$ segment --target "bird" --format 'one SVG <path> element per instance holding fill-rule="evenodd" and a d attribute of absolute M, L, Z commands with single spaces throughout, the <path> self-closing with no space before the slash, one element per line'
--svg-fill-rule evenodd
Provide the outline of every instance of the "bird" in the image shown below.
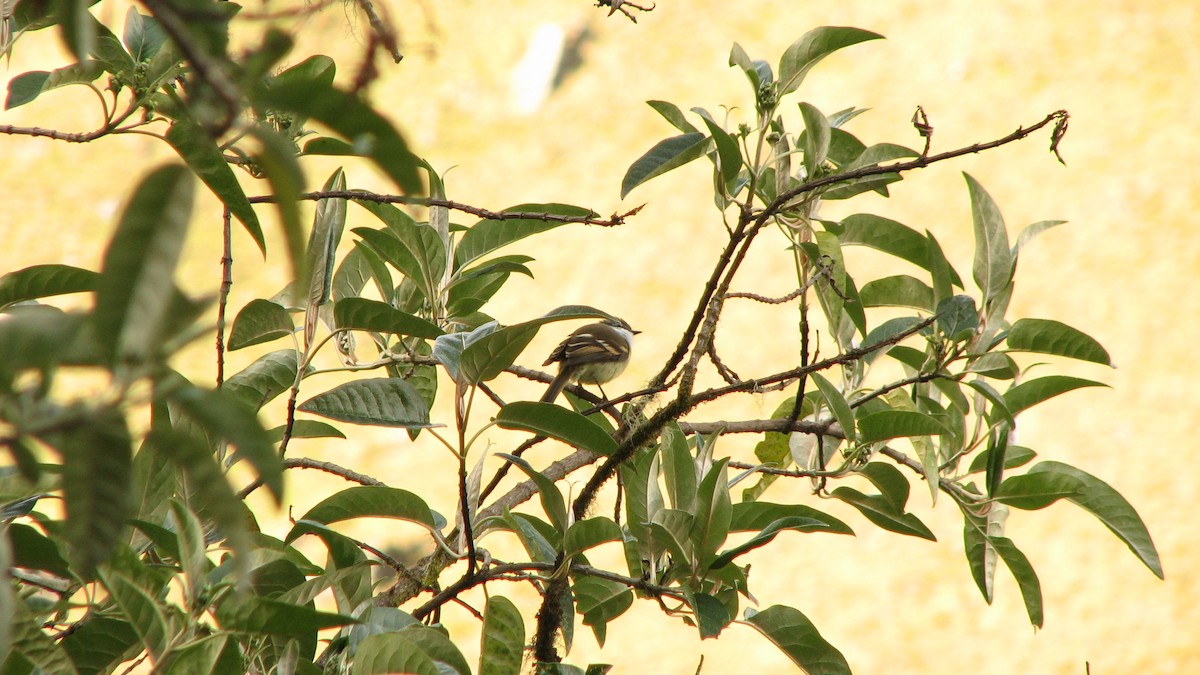
<path fill-rule="evenodd" d="M 632 329 L 624 320 L 614 317 L 584 326 L 574 331 L 553 350 L 542 366 L 547 366 L 555 362 L 559 363 L 559 370 L 540 401 L 551 404 L 568 383 L 575 381 L 584 384 L 602 385 L 616 378 L 626 367 L 630 359 L 633 336 L 641 332 Z"/>

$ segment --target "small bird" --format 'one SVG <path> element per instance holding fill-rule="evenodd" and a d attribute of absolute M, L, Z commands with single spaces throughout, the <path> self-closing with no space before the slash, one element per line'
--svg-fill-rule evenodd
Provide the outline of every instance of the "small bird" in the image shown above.
<path fill-rule="evenodd" d="M 609 318 L 599 322 L 586 325 L 576 330 L 555 348 L 543 365 L 559 362 L 559 370 L 543 397 L 541 402 L 553 402 L 568 383 L 573 382 L 601 385 L 614 379 L 624 370 L 630 360 L 633 336 L 640 332 L 632 329 L 623 319 Z"/>

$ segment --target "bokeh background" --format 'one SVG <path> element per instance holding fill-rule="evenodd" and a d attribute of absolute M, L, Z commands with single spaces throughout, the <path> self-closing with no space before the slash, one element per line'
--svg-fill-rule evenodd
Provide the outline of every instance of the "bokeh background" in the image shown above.
<path fill-rule="evenodd" d="M 450 198 L 493 209 L 536 200 L 576 203 L 607 213 L 647 205 L 623 229 L 567 228 L 515 248 L 536 256 L 535 279 L 512 280 L 491 309 L 504 322 L 520 321 L 562 304 L 588 303 L 622 315 L 642 331 L 635 365 L 618 383 L 632 389 L 670 353 L 724 233 L 710 199 L 708 169 L 698 163 L 618 198 L 624 168 L 671 129 L 642 102 L 655 98 L 744 116 L 753 106 L 742 74 L 726 66 L 732 42 L 772 64 L 790 43 L 817 25 L 851 25 L 880 32 L 889 39 L 848 48 L 812 72 L 799 96 L 828 112 L 852 106 L 871 108 L 849 128 L 865 141 L 920 144 L 908 121 L 918 104 L 931 116 L 935 152 L 998 137 L 1063 107 L 1072 113 L 1061 165 L 1047 152 L 1048 133 L 999 150 L 931 167 L 894 186 L 892 200 L 860 200 L 852 206 L 934 232 L 966 277 L 972 248 L 964 170 L 981 180 L 1001 206 L 1012 232 L 1034 220 L 1067 219 L 1023 253 L 1010 315 L 1061 319 L 1093 335 L 1108 348 L 1118 368 L 1065 365 L 1066 371 L 1112 385 L 1069 394 L 1021 416 L 1021 443 L 1107 480 L 1135 506 L 1154 536 L 1167 576 L 1160 582 L 1093 517 L 1067 504 L 1011 517 L 1008 531 L 1039 573 L 1045 600 L 1045 628 L 1031 628 L 1014 582 L 1001 571 L 994 605 L 984 604 L 963 562 L 960 518 L 948 502 L 931 507 L 922 484 L 914 484 L 912 507 L 940 538 L 937 544 L 880 532 L 836 503 L 817 504 L 856 526 L 857 538 L 786 535 L 753 558 L 752 587 L 761 599 L 798 606 L 844 654 L 856 672 L 987 673 L 1183 673 L 1200 671 L 1200 549 L 1195 522 L 1197 457 L 1192 439 L 1200 417 L 1194 356 L 1200 312 L 1200 169 L 1200 4 L 1186 2 L 974 0 L 913 1 L 663 0 L 636 24 L 589 7 L 584 0 L 437 3 L 396 0 L 382 6 L 401 29 L 407 60 L 385 67 L 371 97 L 406 133 L 415 150 L 446 174 Z M 170 156 L 153 140 L 125 136 L 80 146 L 23 136 L 0 136 L 0 271 L 50 261 L 95 268 L 121 203 L 146 164 Z M 581 626 L 570 660 L 610 662 L 621 672 L 693 673 L 703 656 L 703 672 L 792 672 L 791 664 L 752 629 L 734 626 L 719 640 L 706 642 L 647 603 L 611 626 L 603 652 Z M 394 433 L 355 429 L 349 442 L 296 445 L 294 452 L 351 465 L 399 487 L 446 486 L 434 508 L 453 514 L 450 465 L 444 452 Z M 721 352 L 744 375 L 767 372 L 794 354 L 793 315 L 732 307 L 722 329 Z M 365 21 L 340 6 L 305 20 L 299 49 L 336 55 L 348 82 L 364 42 Z M 0 123 L 83 132 L 99 124 L 94 93 L 67 89 L 0 116 Z M 215 292 L 219 282 L 219 206 L 202 196 L 180 282 L 197 294 Z M 553 43 L 558 32 L 569 37 L 585 30 L 578 66 L 543 98 L 528 98 L 538 64 L 519 70 L 532 44 Z M 284 265 L 263 266 L 249 239 L 238 233 L 234 305 L 275 292 L 284 282 Z M 745 290 L 783 294 L 792 284 L 780 242 L 767 242 L 741 279 Z M 0 78 L 66 64 L 55 35 L 24 36 Z M 299 514 L 340 483 L 296 475 L 288 501 Z M 768 415 L 779 400 L 760 396 L 704 412 L 703 420 Z M 350 532 L 376 541 L 384 531 L 400 550 L 420 539 L 402 526 L 372 524 Z M 198 379 L 211 376 L 211 345 L 199 345 L 184 367 Z M 561 334 L 547 329 L 520 362 L 536 367 Z M 351 186 L 388 190 L 369 166 L 348 166 Z M 803 484 L 770 492 L 770 498 L 814 501 Z M 509 398 L 536 395 L 533 385 L 508 380 L 500 385 Z M 446 613 L 455 635 L 478 629 L 465 613 Z M 92 11 L 112 26 L 127 6 L 104 3 Z M 317 188 L 334 164 L 312 161 L 309 185 Z M 282 535 L 285 514 L 268 511 L 263 523 Z M 741 454 L 749 446 L 735 438 L 724 449 Z M 535 465 L 564 451 L 546 447 Z M 353 209 L 351 226 L 371 223 Z M 829 205 L 829 218 L 853 212 Z"/>

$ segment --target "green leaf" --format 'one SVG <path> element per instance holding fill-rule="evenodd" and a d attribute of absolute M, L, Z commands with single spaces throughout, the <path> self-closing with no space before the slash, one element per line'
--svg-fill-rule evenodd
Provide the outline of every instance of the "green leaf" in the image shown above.
<path fill-rule="evenodd" d="M 832 491 L 832 496 L 856 508 L 865 517 L 880 528 L 901 534 L 918 537 L 932 541 L 936 541 L 934 534 L 913 514 L 900 512 L 888 497 L 881 495 L 866 495 L 853 488 L 842 486 Z"/>
<path fill-rule="evenodd" d="M 656 100 L 651 100 L 646 103 L 651 107 L 678 130 L 683 133 L 699 133 L 699 130 L 687 120 L 684 114 L 675 104 L 664 101 Z"/>
<path fill-rule="evenodd" d="M 146 440 L 142 453 L 149 447 L 170 459 L 183 470 L 187 477 L 189 487 L 194 490 L 193 503 L 201 506 L 205 514 L 210 517 L 237 555 L 235 559 L 243 562 L 249 552 L 249 540 L 246 533 L 247 523 L 245 506 L 230 486 L 223 470 L 208 447 L 196 437 L 167 427 L 153 430 Z"/>
<path fill-rule="evenodd" d="M 325 198 L 318 200 L 309 237 L 306 257 L 307 285 L 307 296 L 304 304 L 305 318 L 304 345 L 312 345 L 321 307 L 330 300 L 338 246 L 340 242 L 346 219 L 346 199 Z M 345 191 L 345 174 L 339 167 L 327 180 L 323 188 L 324 192 Z"/>
<path fill-rule="evenodd" d="M 358 228 L 354 230 L 368 244 L 377 250 L 382 257 L 414 281 L 426 297 L 431 300 L 445 273 L 448 258 L 445 245 L 437 231 L 429 225 L 416 223 L 393 204 L 361 200 L 355 202 L 385 223 L 386 231 Z"/>
<path fill-rule="evenodd" d="M 231 634 L 221 633 L 204 637 L 185 644 L 171 652 L 171 658 L 164 671 L 165 675 L 190 675 L 198 673 L 211 673 L 234 672 L 243 666 L 238 644 Z"/>
<path fill-rule="evenodd" d="M 662 469 L 665 479 L 668 494 L 672 508 L 690 512 L 694 511 L 697 491 L 697 468 L 685 435 L 676 422 L 672 421 L 663 428 L 659 450 Z"/>
<path fill-rule="evenodd" d="M 605 430 L 590 419 L 572 410 L 548 403 L 525 401 L 517 401 L 503 407 L 495 418 L 496 425 L 506 429 L 518 429 L 559 440 L 573 447 L 588 450 L 602 456 L 610 455 L 617 449 L 617 444 Z"/>
<path fill-rule="evenodd" d="M 843 655 L 820 635 L 816 628 L 799 610 L 781 605 L 774 605 L 760 612 L 747 611 L 745 621 L 758 630 L 773 643 L 794 663 L 810 675 L 849 675 L 850 667 Z"/>
<path fill-rule="evenodd" d="M 341 91 L 328 82 L 323 75 L 317 78 L 278 78 L 256 94 L 256 98 L 266 106 L 295 112 L 319 121 L 337 133 L 377 165 L 406 194 L 420 194 L 425 190 L 419 170 L 419 159 L 412 154 L 403 138 L 390 122 L 354 93 Z"/>
<path fill-rule="evenodd" d="M 606 624 L 622 615 L 633 604 L 634 594 L 627 585 L 610 580 L 587 576 L 578 576 L 573 585 L 577 609 L 583 616 L 583 623 L 594 628 L 603 628 Z M 603 629 L 597 633 L 598 641 L 603 645 Z"/>
<path fill-rule="evenodd" d="M 965 384 L 980 393 L 992 406 L 988 413 L 989 418 L 993 420 L 999 419 L 1007 422 L 1010 426 L 1016 423 L 1002 395 L 984 379 L 978 377 L 977 379 L 965 382 Z"/>
<path fill-rule="evenodd" d="M 773 74 L 770 66 L 766 61 L 758 60 L 752 60 L 741 45 L 736 42 L 732 45 L 728 63 L 730 67 L 735 66 L 741 69 L 751 84 L 752 94 L 757 98 L 760 93 L 760 89 L 762 85 L 773 81 Z M 680 130 L 685 132 L 690 130 L 677 125 Z M 652 105 L 659 102 L 650 102 Z"/>
<path fill-rule="evenodd" d="M 293 275 L 297 280 L 306 279 L 305 264 L 305 244 L 304 229 L 300 219 L 299 196 L 304 190 L 305 178 L 295 153 L 293 144 L 279 133 L 263 124 L 249 128 L 249 134 L 258 141 L 261 147 L 258 153 L 251 157 L 270 185 L 292 268 Z"/>
<path fill-rule="evenodd" d="M 910 493 L 910 485 L 908 479 L 893 465 L 882 462 L 871 462 L 858 471 L 866 478 L 879 490 L 881 494 L 897 512 L 903 512 Z"/>
<path fill-rule="evenodd" d="M 848 443 L 852 444 L 856 443 L 855 420 L 853 412 L 844 396 L 839 389 L 823 376 L 814 372 L 809 376 L 816 385 L 834 417 L 842 429 Z"/>
<path fill-rule="evenodd" d="M 1028 448 L 1010 444 L 1005 453 L 1004 466 L 1005 470 L 1021 467 L 1036 458 L 1037 453 Z M 986 470 L 989 459 L 989 451 L 985 450 L 973 459 L 968 470 L 969 473 L 977 473 Z"/>
<path fill-rule="evenodd" d="M 1049 482 L 1073 481 L 1077 487 L 1076 495 L 1065 495 L 1067 499 L 1096 516 L 1160 579 L 1164 576 L 1159 557 L 1146 527 L 1132 506 L 1113 488 L 1096 477 L 1069 465 L 1052 461 L 1044 461 L 1032 467 L 1025 476 L 1045 477 Z"/>
<path fill-rule="evenodd" d="M 988 541 L 994 547 L 1000 558 L 1008 567 L 1018 584 L 1030 619 L 1033 625 L 1040 628 L 1043 624 L 1043 602 L 1039 581 L 1034 570 L 1025 555 L 1007 537 L 990 537 Z"/>
<path fill-rule="evenodd" d="M 173 276 L 185 238 L 192 203 L 193 183 L 188 171 L 183 165 L 169 164 L 155 170 L 142 181 L 126 208 L 104 256 L 101 275 L 97 284 L 94 317 L 96 336 L 105 353 L 115 360 L 140 360 L 150 355 L 163 331 L 175 288 Z"/>
<path fill-rule="evenodd" d="M 7 535 L 12 548 L 12 556 L 8 562 L 11 567 L 41 570 L 64 578 L 70 576 L 69 564 L 62 554 L 57 541 L 44 535 L 35 528 L 21 523 L 9 521 L 6 513 Z"/>
<path fill-rule="evenodd" d="M 472 225 L 461 238 L 455 250 L 455 271 L 463 269 L 472 262 L 507 245 L 535 234 L 551 230 L 566 224 L 560 220 L 536 217 L 532 214 L 545 214 L 549 216 L 580 218 L 594 217 L 598 214 L 589 209 L 561 203 L 528 203 L 514 206 L 503 210 L 503 214 L 531 214 L 529 218 L 484 219 Z"/>
<path fill-rule="evenodd" d="M 867 282 L 860 290 L 860 298 L 864 307 L 908 307 L 933 313 L 933 289 L 920 280 L 908 275 L 895 275 Z"/>
<path fill-rule="evenodd" d="M 730 610 L 715 596 L 704 593 L 693 593 L 691 600 L 694 618 L 701 639 L 714 638 L 718 637 L 722 630 L 732 622 L 733 618 L 730 614 Z"/>
<path fill-rule="evenodd" d="M 299 438 L 335 438 L 346 439 L 345 434 L 336 428 L 328 424 L 313 420 L 295 420 L 290 436 L 294 439 Z M 267 431 L 276 442 L 281 442 L 287 425 L 281 425 Z"/>
<path fill-rule="evenodd" d="M 902 410 L 886 410 L 862 416 L 858 421 L 859 437 L 860 442 L 869 443 L 902 437 L 925 436 L 934 436 L 949 433 L 949 429 L 929 414 Z"/>
<path fill-rule="evenodd" d="M 799 504 L 781 504 L 758 501 L 751 502 L 743 501 L 732 505 L 730 528 L 730 532 L 760 531 L 765 529 L 775 522 L 782 520 L 790 520 L 797 523 L 811 520 L 822 524 L 820 531 L 829 533 L 853 535 L 852 529 L 842 521 L 832 516 L 808 506 Z"/>
<path fill-rule="evenodd" d="M 1013 324 L 1006 337 L 1006 344 L 1009 349 L 1062 356 L 1112 366 L 1113 364 L 1107 352 L 1096 340 L 1084 333 L 1065 324 L 1051 320 L 1022 318 Z"/>
<path fill-rule="evenodd" d="M 627 171 L 621 183 L 621 198 L 624 199 L 633 189 L 649 180 L 688 163 L 704 155 L 709 140 L 703 133 L 691 132 L 661 140 L 632 164 Z"/>
<path fill-rule="evenodd" d="M 292 334 L 295 329 L 290 313 L 280 304 L 264 299 L 255 299 L 245 305 L 235 318 L 231 328 L 228 345 L 230 351 L 274 340 Z"/>
<path fill-rule="evenodd" d="M 429 410 L 419 392 L 408 382 L 400 378 L 369 378 L 349 382 L 313 397 L 299 406 L 298 410 L 341 421 L 359 424 L 408 428 L 430 428 Z"/>
<path fill-rule="evenodd" d="M 159 607 L 158 602 L 130 579 L 119 573 L 102 571 L 100 575 L 105 587 L 122 614 L 135 629 L 144 648 L 155 658 L 161 656 L 166 644 L 168 626 L 166 618 Z"/>
<path fill-rule="evenodd" d="M 1019 233 L 1017 242 L 1013 247 L 1013 257 L 1016 258 L 1020 251 L 1030 243 L 1035 238 L 1043 232 L 1066 222 L 1059 220 L 1049 220 L 1045 221 L 1040 221 L 1027 226 Z"/>
<path fill-rule="evenodd" d="M 799 106 L 805 124 L 803 160 L 807 177 L 816 177 L 825 164 L 829 153 L 831 141 L 831 130 L 828 119 L 814 106 L 806 102 L 801 102 Z"/>
<path fill-rule="evenodd" d="M 1011 283 L 1014 269 L 1014 261 L 1008 240 L 1005 224 L 997 205 L 983 187 L 971 175 L 963 173 L 967 182 L 972 204 L 972 214 L 975 236 L 975 255 L 973 269 L 973 275 L 977 285 L 983 293 L 985 303 L 1000 293 Z"/>
<path fill-rule="evenodd" d="M 463 384 L 476 384 L 493 379 L 510 367 L 536 334 L 541 324 L 536 322 L 526 322 L 512 326 L 501 328 L 486 334 L 466 345 L 461 354 L 459 377 L 455 378 Z"/>
<path fill-rule="evenodd" d="M 834 27 L 826 26 L 811 30 L 786 49 L 781 58 L 778 70 L 779 74 L 779 96 L 783 96 L 797 89 L 811 68 L 828 55 L 840 49 L 869 40 L 882 39 L 882 35 L 868 31 L 850 27 Z"/>
<path fill-rule="evenodd" d="M 405 335 L 428 339 L 434 339 L 446 333 L 434 324 L 420 317 L 396 309 L 387 303 L 358 297 L 349 297 L 337 301 L 334 307 L 334 320 L 337 328 L 370 331 L 390 334 Z"/>
<path fill-rule="evenodd" d="M 774 540 L 778 533 L 785 530 L 794 530 L 802 532 L 813 532 L 828 531 L 828 526 L 823 522 L 815 519 L 799 517 L 786 517 L 772 522 L 750 539 L 739 545 L 722 552 L 710 564 L 710 569 L 719 569 L 730 563 L 735 558 L 757 548 L 764 546 Z"/>
<path fill-rule="evenodd" d="M 10 613 L 5 615 L 5 621 L 10 622 L 10 649 L 3 663 L 6 667 L 6 672 L 21 673 L 39 672 L 69 675 L 78 672 L 69 652 L 42 629 L 42 619 L 35 615 L 23 599 L 19 599 L 10 607 Z M 19 670 L 15 668 L 9 670 L 8 666 L 19 664 L 19 660 L 12 657 L 18 655 L 30 664 Z"/>
<path fill-rule="evenodd" d="M 84 673 L 110 672 L 123 661 L 126 650 L 134 646 L 140 638 L 128 622 L 114 618 L 94 614 L 86 621 L 80 622 L 78 629 L 63 637 L 61 643 L 62 651 L 69 655 L 70 663 L 57 667 L 41 664 L 45 672 L 62 673 L 75 672 L 69 668 L 72 662 L 77 670 Z M 39 630 L 38 635 L 45 635 Z"/>
<path fill-rule="evenodd" d="M 938 330 L 948 339 L 954 342 L 969 340 L 979 328 L 980 318 L 974 299 L 966 295 L 954 295 L 939 302 L 936 309 Z"/>
<path fill-rule="evenodd" d="M 498 456 L 510 462 L 526 474 L 534 483 L 538 490 L 541 503 L 544 511 L 557 531 L 565 533 L 568 529 L 569 520 L 566 503 L 561 493 L 551 480 L 543 474 L 535 469 L 525 460 L 517 456 L 505 453 L 497 453 Z"/>
<path fill-rule="evenodd" d="M 141 15 L 133 6 L 126 12 L 123 41 L 134 60 L 140 63 L 149 61 L 158 51 L 166 41 L 167 37 L 165 33 L 154 18 L 150 16 Z"/>
<path fill-rule="evenodd" d="M 187 593 L 185 598 L 190 610 L 200 609 L 206 602 L 202 599 L 202 592 L 207 581 L 207 576 L 213 567 L 207 556 L 204 527 L 197 516 L 178 498 L 171 498 L 169 502 L 171 520 L 170 524 L 175 533 L 178 544 L 178 552 L 176 557 L 187 582 Z"/>
<path fill-rule="evenodd" d="M 440 675 L 471 675 L 470 666 L 456 646 L 445 633 L 444 629 L 414 623 L 404 627 L 397 634 L 410 642 L 425 654 L 435 664 Z"/>
<path fill-rule="evenodd" d="M 66 265 L 53 264 L 31 266 L 0 276 L 0 309 L 15 303 L 66 294 L 94 291 L 101 275 L 92 271 Z"/>
<path fill-rule="evenodd" d="M 696 507 L 690 538 L 697 556 L 702 561 L 706 561 L 714 556 L 727 539 L 732 516 L 727 473 L 728 458 L 722 458 L 716 462 L 702 478 L 697 488 Z"/>
<path fill-rule="evenodd" d="M 306 606 L 240 593 L 229 593 L 224 596 L 216 607 L 216 619 L 222 628 L 232 631 L 297 636 L 313 633 L 319 630 L 357 623 L 354 618 L 337 614 L 319 611 Z"/>
<path fill-rule="evenodd" d="M 912 263 L 927 270 L 933 270 L 927 238 L 911 228 L 896 221 L 872 214 L 861 213 L 846 217 L 840 223 L 842 230 L 838 233 L 839 239 L 843 246 L 860 245 L 872 248 Z M 951 269 L 952 282 L 961 288 L 962 282 Z"/>
<path fill-rule="evenodd" d="M 479 666 L 479 675 L 520 675 L 523 663 L 525 635 L 524 624 L 519 610 L 512 601 L 502 596 L 493 594 L 488 596 L 485 607 L 481 639 Z"/>
<path fill-rule="evenodd" d="M 209 133 L 198 124 L 188 120 L 179 120 L 174 122 L 165 134 L 165 138 L 192 170 L 212 191 L 242 224 L 265 256 L 266 246 L 262 229 L 255 212 L 233 170 L 225 159 L 223 153 Z M 130 12 L 136 15 L 136 10 L 131 7 Z"/>
<path fill-rule="evenodd" d="M 611 518 L 596 516 L 577 521 L 569 527 L 564 538 L 564 547 L 565 555 L 569 558 L 586 550 L 605 543 L 622 541 L 622 535 L 621 528 Z"/>
<path fill-rule="evenodd" d="M 323 500 L 304 514 L 285 538 L 287 544 L 308 531 L 304 520 L 326 525 L 347 520 L 371 517 L 397 519 L 412 522 L 432 531 L 440 528 L 444 523 L 442 518 L 432 512 L 424 500 L 418 495 L 402 489 L 379 486 L 356 486 L 338 492 Z"/>
<path fill-rule="evenodd" d="M 1076 477 L 1068 474 L 1055 472 L 1039 472 L 1022 475 L 1012 476 L 1003 481 L 999 491 L 994 495 L 997 500 L 1010 506 L 1025 510 L 1037 510 L 1046 507 L 1062 498 L 1071 498 L 1079 496 L 1083 488 L 1083 482 Z"/>
<path fill-rule="evenodd" d="M 33 101 L 43 92 L 71 84 L 92 82 L 105 72 L 101 63 L 92 59 L 87 59 L 80 62 L 51 71 L 30 71 L 12 78 L 8 84 L 8 91 L 5 103 L 5 111 Z"/>
<path fill-rule="evenodd" d="M 221 388 L 242 403 L 256 411 L 295 384 L 298 367 L 298 353 L 292 349 L 284 349 L 271 352 L 262 356 L 242 370 L 226 379 Z"/>
<path fill-rule="evenodd" d="M 66 516 L 66 538 L 69 544 L 73 572 L 89 580 L 99 565 L 107 560 L 122 536 L 126 520 L 132 512 L 132 440 L 123 415 L 115 409 L 105 408 L 97 411 L 67 430 L 46 438 L 63 454 L 63 474 L 62 479 Z"/>
<path fill-rule="evenodd" d="M 1011 388 L 1004 394 L 1004 398 L 1010 412 L 1014 416 L 1018 413 L 1053 397 L 1077 389 L 1087 387 L 1108 386 L 1102 383 L 1077 377 L 1056 375 L 1044 377 L 1026 381 Z"/>
<path fill-rule="evenodd" d="M 58 16 L 61 35 L 66 45 L 77 59 L 81 60 L 87 57 L 92 51 L 96 43 L 96 26 L 98 22 L 89 13 L 88 8 L 91 3 L 87 0 L 59 0 L 52 4 Z"/>
<path fill-rule="evenodd" d="M 255 409 L 247 405 L 225 390 L 206 390 L 189 386 L 170 393 L 170 401 L 211 435 L 219 438 L 235 446 L 234 460 L 247 459 L 279 504 L 282 499 L 282 463 L 271 439 L 258 420 Z"/>
<path fill-rule="evenodd" d="M 368 675 L 396 673 L 404 673 L 410 675 L 439 675 L 439 669 L 432 659 L 416 645 L 399 633 L 382 633 L 369 636 L 360 643 L 355 654 L 352 675 Z"/>
<path fill-rule="evenodd" d="M 727 193 L 732 194 L 740 171 L 742 167 L 742 159 L 737 142 L 730 134 L 706 116 L 703 119 L 716 146 L 716 154 L 713 158 L 720 177 L 720 183 L 725 189 Z"/>

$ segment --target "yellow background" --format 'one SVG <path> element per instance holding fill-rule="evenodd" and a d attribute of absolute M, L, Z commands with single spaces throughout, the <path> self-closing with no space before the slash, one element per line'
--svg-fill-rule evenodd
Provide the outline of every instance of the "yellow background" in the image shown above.
<path fill-rule="evenodd" d="M 851 522 L 857 538 L 787 534 L 753 557 L 752 588 L 761 600 L 800 607 L 858 672 L 1085 673 L 1200 671 L 1200 554 L 1194 517 L 1197 458 L 1192 440 L 1200 409 L 1193 366 L 1198 313 L 1200 156 L 1200 9 L 1195 3 L 977 1 L 663 1 L 635 25 L 576 2 L 424 3 L 397 1 L 388 8 L 404 37 L 407 59 L 387 66 L 371 97 L 405 131 L 415 150 L 446 175 L 451 199 L 494 209 L 533 200 L 577 203 L 605 213 L 647 206 L 620 231 L 575 226 L 512 247 L 538 257 L 535 280 L 514 278 L 491 309 L 504 323 L 526 319 L 562 304 L 591 303 L 623 316 L 642 331 L 634 365 L 613 387 L 633 388 L 654 371 L 672 348 L 724 233 L 710 199 L 708 171 L 700 163 L 656 180 L 619 201 L 618 184 L 628 164 L 672 130 L 642 101 L 660 99 L 744 116 L 752 106 L 743 76 L 725 64 L 732 41 L 773 64 L 789 43 L 817 25 L 851 25 L 880 32 L 889 39 L 848 48 L 818 66 L 799 93 L 826 113 L 852 106 L 872 108 L 848 127 L 866 142 L 920 143 L 908 122 L 917 104 L 931 116 L 935 152 L 999 137 L 1063 107 L 1072 113 L 1060 166 L 1048 152 L 1048 133 L 999 150 L 931 167 L 892 187 L 892 200 L 860 200 L 853 205 L 935 233 L 965 278 L 973 246 L 963 170 L 978 178 L 999 203 L 1014 237 L 1019 227 L 1045 218 L 1070 221 L 1040 237 L 1022 256 L 1010 315 L 1062 319 L 1101 340 L 1119 368 L 1066 365 L 1066 371 L 1113 385 L 1069 394 L 1022 416 L 1019 440 L 1048 458 L 1072 463 L 1110 483 L 1136 507 L 1155 539 L 1168 579 L 1161 583 L 1093 517 L 1067 504 L 1011 517 L 1008 532 L 1039 573 L 1045 598 L 1045 629 L 1031 629 L 1014 583 L 1001 571 L 994 606 L 984 604 L 963 562 L 959 514 L 944 500 L 931 510 L 923 484 L 914 482 L 912 507 L 940 538 L 937 544 L 880 532 L 838 503 L 815 504 Z M 0 136 L 0 271 L 51 261 L 95 268 L 121 203 L 147 162 L 168 157 L 161 144 L 132 136 L 76 145 L 19 136 Z M 572 662 L 614 662 L 620 672 L 693 673 L 702 654 L 705 673 L 791 672 L 780 652 L 747 627 L 731 627 L 720 640 L 700 642 L 691 631 L 645 602 L 611 627 L 605 652 L 579 627 Z M 434 508 L 453 514 L 452 480 L 444 452 L 394 433 L 354 430 L 349 443 L 296 445 L 294 452 L 344 463 L 402 488 L 445 487 Z M 520 116 L 508 105 L 510 73 L 539 22 L 591 29 L 583 66 L 535 113 Z M 794 354 L 794 314 L 731 306 L 719 342 L 723 355 L 742 376 L 776 371 Z M 0 123 L 84 132 L 99 124 L 94 94 L 81 89 L 50 92 L 30 105 L 0 114 Z M 215 292 L 219 282 L 219 206 L 202 195 L 180 281 L 195 294 Z M 366 24 L 336 7 L 303 23 L 302 48 L 338 55 L 343 82 L 352 79 Z M 264 270 L 248 238 L 238 233 L 234 306 L 276 291 L 285 279 L 282 264 Z M 739 288 L 781 295 L 793 284 L 779 239 L 764 239 Z M 64 64 L 49 33 L 23 37 L 3 77 Z M 764 396 L 697 413 L 698 420 L 768 415 L 779 399 Z M 307 478 L 288 498 L 298 514 L 340 483 Z M 536 367 L 561 333 L 547 329 L 519 362 Z M 815 503 L 806 483 L 776 486 L 767 498 Z M 350 186 L 389 189 L 371 168 L 349 165 Z M 503 379 L 498 386 L 509 399 L 536 395 L 533 386 Z M 210 345 L 196 347 L 188 371 L 201 380 Z M 124 9 L 113 4 L 92 10 L 110 25 L 120 25 Z M 457 636 L 476 628 L 464 612 L 446 616 Z M 317 187 L 335 164 L 313 161 L 309 187 Z M 721 448 L 745 457 L 746 439 L 732 439 Z M 525 589 L 496 584 L 491 591 L 530 597 Z M 417 541 L 417 532 L 395 526 L 399 541 Z M 534 460 L 542 465 L 562 449 L 545 448 Z M 350 227 L 372 223 L 352 207 Z M 350 531 L 376 541 L 380 529 Z M 275 264 L 281 248 L 269 222 Z M 853 213 L 831 204 L 825 216 Z"/>

